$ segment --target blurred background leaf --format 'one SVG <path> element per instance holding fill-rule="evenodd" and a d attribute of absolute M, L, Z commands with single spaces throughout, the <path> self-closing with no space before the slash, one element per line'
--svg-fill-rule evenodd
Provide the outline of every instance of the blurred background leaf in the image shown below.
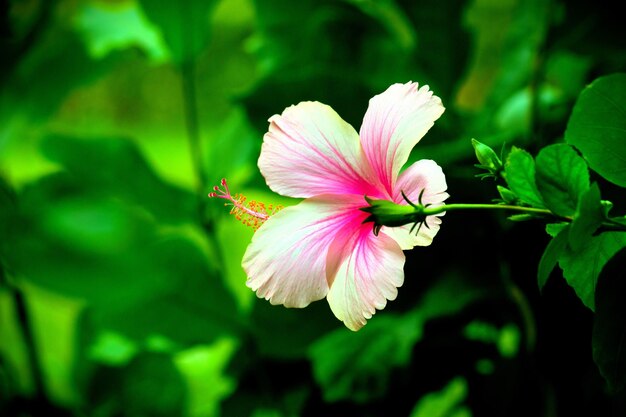
<path fill-rule="evenodd" d="M 447 416 L 452 417 L 471 417 L 472 413 L 468 408 L 458 405 L 467 397 L 468 391 L 467 383 L 464 379 L 459 377 L 452 380 L 441 391 L 428 394 L 419 400 L 410 416 L 411 417 L 443 417 Z"/>
<path fill-rule="evenodd" d="M 347 399 L 362 403 L 383 396 L 386 392 L 390 372 L 393 368 L 406 366 L 410 360 L 413 347 L 423 336 L 423 329 L 427 321 L 457 313 L 471 303 L 479 301 L 485 294 L 480 290 L 466 286 L 455 277 L 449 277 L 439 282 L 425 293 L 421 302 L 411 311 L 402 316 L 388 314 L 373 318 L 367 326 L 357 333 L 348 333 L 343 329 L 339 329 L 321 338 L 312 345 L 310 353 L 316 380 L 322 386 L 325 399 L 330 402 Z"/>
<path fill-rule="evenodd" d="M 74 19 L 74 25 L 81 35 L 92 56 L 97 59 L 105 56 L 118 49 L 123 50 L 130 47 L 136 47 L 142 50 L 148 58 L 156 62 L 164 61 L 168 55 L 167 48 L 157 30 L 146 18 L 136 3 L 131 1 L 113 3 L 95 2 L 89 2 L 82 4 Z"/>
<path fill-rule="evenodd" d="M 625 33 L 619 5 L 606 2 L 456 0 L 451 2 L 395 0 L 228 0 L 161 2 L 150 0 L 23 0 L 1 2 L 0 65 L 0 415 L 239 417 L 347 415 L 455 416 L 602 415 L 620 417 L 626 413 L 619 345 L 622 290 L 614 281 L 623 269 L 621 234 L 609 232 L 588 236 L 597 220 L 598 199 L 611 200 L 616 220 L 626 211 L 618 167 L 602 160 L 619 157 L 619 107 L 626 64 Z M 256 165 L 268 118 L 303 100 L 318 100 L 330 105 L 358 130 L 370 99 L 393 83 L 412 80 L 427 85 L 442 99 L 447 111 L 410 155 L 410 161 L 433 158 L 445 171 L 452 202 L 485 202 L 499 197 L 491 182 L 474 180 L 473 136 L 508 158 L 505 172 L 511 192 L 526 205 L 552 205 L 536 187 L 533 156 L 546 146 L 565 141 L 580 151 L 601 194 L 586 192 L 581 204 L 566 209 L 580 214 L 572 248 L 567 238 L 557 257 L 566 279 L 548 279 L 540 296 L 536 282 L 537 264 L 549 239 L 538 222 L 511 224 L 504 215 L 483 214 L 449 215 L 432 246 L 406 252 L 405 283 L 398 296 L 358 334 L 344 329 L 323 300 L 301 310 L 272 306 L 248 290 L 241 260 L 253 233 L 205 195 L 223 178 L 249 199 L 288 206 L 299 202 L 272 194 Z M 582 138 L 598 136 L 603 149 Z M 189 121 L 195 117 L 195 139 L 191 139 Z"/>
<path fill-rule="evenodd" d="M 626 256 L 626 251 L 623 249 L 608 262 L 599 279 L 595 294 L 595 299 L 597 307 L 593 330 L 593 356 L 603 376 L 607 380 L 609 388 L 616 393 L 623 391 L 626 383 L 625 375 L 626 363 L 626 354 L 623 350 L 623 344 L 626 337 L 626 313 L 624 305 L 620 300 L 626 290 L 624 280 L 620 278 L 620 271 Z"/>
<path fill-rule="evenodd" d="M 161 34 L 168 46 L 173 60 L 179 64 L 193 60 L 205 49 L 210 31 L 210 13 L 214 8 L 217 1 L 207 0 L 183 0 L 176 2 L 162 2 L 154 0 L 139 0 L 142 8 L 149 19 L 160 28 Z"/>
<path fill-rule="evenodd" d="M 97 194 L 113 195 L 147 209 L 159 222 L 180 223 L 190 221 L 196 214 L 195 196 L 188 191 L 162 181 L 154 172 L 131 140 L 119 138 L 92 138 L 88 140 L 73 137 L 56 135 L 45 137 L 41 145 L 42 152 L 53 161 L 59 163 L 71 177 L 79 180 L 82 186 Z"/>

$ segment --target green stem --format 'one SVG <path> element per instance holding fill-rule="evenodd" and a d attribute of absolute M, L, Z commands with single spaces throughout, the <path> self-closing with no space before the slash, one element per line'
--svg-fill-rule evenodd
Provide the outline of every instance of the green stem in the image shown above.
<path fill-rule="evenodd" d="M 196 175 L 198 191 L 200 195 L 204 194 L 206 190 L 206 182 L 204 172 L 202 166 L 202 151 L 197 109 L 197 101 L 195 81 L 195 70 L 193 61 L 186 61 L 181 64 L 182 85 L 184 104 L 185 121 L 189 143 L 193 168 Z"/>
<path fill-rule="evenodd" d="M 464 210 L 501 210 L 514 211 L 522 213 L 545 215 L 559 218 L 564 221 L 571 221 L 574 219 L 568 216 L 566 217 L 558 216 L 549 210 L 529 207 L 494 204 L 448 204 L 436 207 L 427 207 L 423 209 L 422 214 L 426 216 L 434 215 L 446 212 Z"/>
<path fill-rule="evenodd" d="M 559 222 L 573 222 L 575 217 L 559 215 L 547 209 L 501 204 L 449 204 L 433 207 L 413 203 L 403 194 L 404 198 L 408 205 L 380 199 L 374 199 L 364 196 L 369 206 L 359 209 L 371 215 L 364 221 L 374 223 L 374 231 L 376 235 L 382 226 L 397 227 L 413 223 L 415 227 L 421 225 L 427 217 L 447 212 L 465 210 L 500 210 L 511 211 L 541 217 L 546 217 Z M 612 219 L 607 219 L 598 226 L 598 233 L 608 231 L 615 231 L 626 232 L 626 224 Z"/>
<path fill-rule="evenodd" d="M 44 381 L 42 367 L 39 357 L 33 329 L 23 292 L 19 288 L 11 288 L 13 294 L 17 316 L 21 327 L 28 357 L 31 368 L 31 372 L 34 384 L 34 398 L 40 401 L 45 399 Z"/>
<path fill-rule="evenodd" d="M 192 60 L 184 60 L 180 66 L 186 130 L 189 143 L 190 153 L 193 169 L 196 177 L 198 201 L 198 213 L 201 225 L 216 255 L 219 265 L 223 269 L 225 264 L 224 257 L 219 243 L 216 237 L 214 223 L 206 214 L 207 192 L 207 184 L 205 172 L 203 168 L 202 157 L 203 153 L 201 143 L 195 77 L 195 62 Z"/>
<path fill-rule="evenodd" d="M 33 328 L 24 293 L 10 278 L 6 272 L 4 264 L 0 260 L 0 285 L 5 286 L 9 291 L 13 298 L 16 316 L 19 322 L 30 367 L 31 375 L 34 387 L 34 393 L 33 398 L 37 401 L 42 403 L 47 402 L 44 381 L 42 364 L 39 357 Z"/>
<path fill-rule="evenodd" d="M 549 216 L 564 222 L 571 222 L 575 219 L 571 216 L 560 216 L 546 209 L 541 209 L 529 207 L 507 205 L 491 204 L 452 204 L 435 207 L 427 207 L 422 209 L 421 214 L 423 216 L 428 216 L 438 214 L 445 212 L 473 209 L 484 210 L 501 210 L 514 211 L 522 213 Z M 626 232 L 626 225 L 620 223 L 610 219 L 601 224 L 598 230 L 603 232 L 606 231 L 615 231 Z"/>

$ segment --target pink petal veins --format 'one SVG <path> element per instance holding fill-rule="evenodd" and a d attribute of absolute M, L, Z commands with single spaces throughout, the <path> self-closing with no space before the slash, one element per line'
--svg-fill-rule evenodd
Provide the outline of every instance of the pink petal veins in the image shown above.
<path fill-rule="evenodd" d="M 329 247 L 335 238 L 337 230 L 343 230 L 346 223 L 352 224 L 354 215 L 362 212 L 353 209 L 357 205 L 364 205 L 356 196 L 325 195 L 307 199 L 295 206 L 288 207 L 269 218 L 255 234 L 244 256 L 242 264 L 248 278 L 247 285 L 261 298 L 265 298 L 273 304 L 283 304 L 288 307 L 305 307 L 310 303 L 324 297 L 328 291 L 328 284 L 326 272 L 326 261 Z"/>
<path fill-rule="evenodd" d="M 391 194 L 395 182 L 400 170 L 407 160 L 412 149 L 433 125 L 443 112 L 444 108 L 439 97 L 433 95 L 426 85 L 418 89 L 417 83 L 410 82 L 405 84 L 395 84 L 391 86 L 384 92 L 371 99 L 360 132 L 361 142 L 366 156 L 382 188 Z"/>
<path fill-rule="evenodd" d="M 330 247 L 343 247 L 348 252 L 339 265 L 332 284 L 328 293 L 327 298 L 332 311 L 349 329 L 355 331 L 361 328 L 376 311 L 384 308 L 388 300 L 394 300 L 397 295 L 397 287 L 402 285 L 404 278 L 403 266 L 405 261 L 405 257 L 400 247 L 394 240 L 382 233 L 375 237 L 371 230 L 371 226 L 363 225 L 354 232 L 350 241 L 339 240 Z"/>
<path fill-rule="evenodd" d="M 358 135 L 352 126 L 342 120 L 332 108 L 317 102 L 303 102 L 297 105 L 289 107 L 280 115 L 271 117 L 269 131 L 265 134 L 258 165 L 270 188 L 280 194 L 291 197 L 304 198 L 324 194 L 369 194 L 378 192 L 371 184 L 371 172 L 360 144 Z"/>
<path fill-rule="evenodd" d="M 377 237 L 372 232 L 372 224 L 362 224 L 368 214 L 358 210 L 367 204 L 363 197 L 381 198 L 404 204 L 402 190 L 412 202 L 441 206 L 447 197 L 445 176 L 437 164 L 428 160 L 418 161 L 399 175 L 412 149 L 444 111 L 441 101 L 425 86 L 418 89 L 417 82 L 404 84 L 395 84 L 371 100 L 359 135 L 328 106 L 315 102 L 302 102 L 271 118 L 259 159 L 259 167 L 271 189 L 282 195 L 307 199 L 299 204 L 271 215 L 257 231 L 243 259 L 243 266 L 249 278 L 247 284 L 258 296 L 288 307 L 303 307 L 326 296 L 333 313 L 351 330 L 358 330 L 380 309 L 397 296 L 397 288 L 403 284 L 404 249 L 429 245 L 439 229 L 441 215 L 428 217 L 418 233 L 409 234 L 410 225 L 393 228 L 383 227 Z"/>

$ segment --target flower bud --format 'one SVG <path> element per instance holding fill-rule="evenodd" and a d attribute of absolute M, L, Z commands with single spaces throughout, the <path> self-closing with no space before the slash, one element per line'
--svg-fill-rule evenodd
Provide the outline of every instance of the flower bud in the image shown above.
<path fill-rule="evenodd" d="M 489 171 L 489 174 L 484 176 L 490 176 L 492 175 L 497 177 L 503 169 L 503 165 L 500 159 L 497 155 L 492 148 L 472 138 L 472 145 L 474 149 L 476 156 L 480 164 L 476 165 L 478 167 Z"/>

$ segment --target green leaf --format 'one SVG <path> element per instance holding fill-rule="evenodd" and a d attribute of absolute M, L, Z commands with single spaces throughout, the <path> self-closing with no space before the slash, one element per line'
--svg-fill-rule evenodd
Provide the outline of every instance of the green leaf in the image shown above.
<path fill-rule="evenodd" d="M 176 1 L 140 0 L 141 7 L 149 19 L 160 28 L 163 37 L 169 48 L 173 61 L 179 64 L 194 61 L 204 49 L 207 43 L 210 32 L 210 16 L 217 2 L 216 0 L 186 0 Z"/>
<path fill-rule="evenodd" d="M 76 341 L 78 333 L 75 323 L 83 308 L 83 302 L 54 293 L 40 287 L 19 282 L 25 298 L 27 311 L 37 348 L 37 354 L 45 377 L 46 393 L 52 400 L 67 404 L 76 403 L 78 399 L 72 372 L 72 361 L 78 347 Z M 17 347 L 25 348 L 18 339 Z"/>
<path fill-rule="evenodd" d="M 96 308 L 88 312 L 91 322 L 95 329 L 106 329 L 114 331 L 134 340 L 142 342 L 155 335 L 163 336 L 180 348 L 196 344 L 213 342 L 216 338 L 241 332 L 245 324 L 233 296 L 226 287 L 222 277 L 209 269 L 206 258 L 195 244 L 186 239 L 175 236 L 160 242 L 156 247 L 152 260 L 172 284 L 172 288 L 158 293 L 151 297 L 126 308 Z"/>
<path fill-rule="evenodd" d="M 587 160 L 591 168 L 609 181 L 626 188 L 626 74 L 618 73 L 598 78 L 581 92 L 570 117 L 565 134 L 566 142 L 578 148 Z"/>
<path fill-rule="evenodd" d="M 147 209 L 161 221 L 175 223 L 185 223 L 197 217 L 196 198 L 189 192 L 162 180 L 157 175 L 131 140 L 119 138 L 94 138 L 87 140 L 69 136 L 51 135 L 42 140 L 42 151 L 48 158 L 64 166 L 71 176 L 93 192 L 118 197 Z"/>
<path fill-rule="evenodd" d="M 516 356 L 519 350 L 521 336 L 519 327 L 513 323 L 509 323 L 499 329 L 494 324 L 475 319 L 466 326 L 463 333 L 470 340 L 475 340 L 487 343 L 495 344 L 503 358 L 512 358 Z"/>
<path fill-rule="evenodd" d="M 132 208 L 115 198 L 94 195 L 84 190 L 65 174 L 54 174 L 24 187 L 19 194 L 19 210 L 11 223 L 9 234 L 11 243 L 6 252 L 6 260 L 16 276 L 65 295 L 81 298 L 100 305 L 127 305 L 150 296 L 171 286 L 170 282 L 162 269 L 154 262 L 156 233 L 154 222 L 142 212 Z"/>
<path fill-rule="evenodd" d="M 15 220 L 17 209 L 17 199 L 15 191 L 9 183 L 0 175 L 0 256 L 6 251 L 6 247 L 10 245 L 9 232 L 11 225 Z M 0 286 L 4 283 L 0 276 Z"/>
<path fill-rule="evenodd" d="M 138 348 L 139 344 L 117 333 L 107 330 L 99 333 L 88 347 L 88 356 L 90 360 L 103 364 L 114 366 L 122 366 L 130 362 L 134 356 L 138 353 Z M 85 329 L 82 326 L 85 322 L 81 322 L 81 331 Z"/>
<path fill-rule="evenodd" d="M 547 233 L 552 237 L 554 237 L 559 234 L 562 230 L 570 225 L 570 223 L 566 222 L 561 222 L 559 223 L 555 223 L 547 224 L 545 230 L 546 228 L 546 233 Z"/>
<path fill-rule="evenodd" d="M 566 251 L 570 226 L 567 226 L 559 231 L 548 244 L 541 258 L 538 269 L 538 281 L 539 289 L 542 290 L 546 283 L 552 271 L 557 264 L 561 256 Z"/>
<path fill-rule="evenodd" d="M 573 148 L 566 144 L 555 144 L 543 148 L 536 157 L 536 183 L 547 208 L 556 214 L 562 216 L 573 216 L 576 212 L 578 201 L 582 193 L 589 188 L 589 174 L 587 166 L 583 158 L 579 156 Z"/>
<path fill-rule="evenodd" d="M 499 185 L 497 185 L 497 189 L 500 196 L 503 202 L 507 204 L 512 204 L 516 202 L 517 198 L 516 194 L 507 188 Z"/>
<path fill-rule="evenodd" d="M 357 127 L 364 115 L 365 105 L 358 106 L 354 103 L 367 103 L 373 94 L 365 86 L 363 81 L 351 74 L 346 74 L 336 71 L 330 71 L 318 69 L 306 69 L 298 67 L 293 69 L 278 71 L 267 76 L 257 83 L 253 92 L 242 98 L 243 104 L 253 125 L 259 132 L 267 131 L 267 114 L 274 114 L 281 113 L 285 108 L 303 100 L 319 101 L 332 107 L 345 120 Z M 273 97 L 269 102 L 266 97 Z M 336 94 L 341 90 L 343 94 Z"/>
<path fill-rule="evenodd" d="M 204 164 L 208 178 L 227 178 L 230 184 L 245 184 L 256 171 L 256 160 L 259 154 L 260 141 L 258 132 L 253 129 L 243 110 L 238 108 L 229 114 L 205 145 Z M 238 145 L 233 146 L 234 142 Z"/>
<path fill-rule="evenodd" d="M 506 160 L 505 168 L 506 180 L 510 188 L 522 202 L 526 203 L 534 207 L 541 208 L 545 207 L 541 196 L 535 183 L 535 163 L 532 156 L 524 150 L 513 146 Z"/>
<path fill-rule="evenodd" d="M 417 43 L 417 34 L 414 27 L 406 14 L 398 5 L 395 0 L 343 0 L 352 4 L 363 12 L 379 22 L 395 39 L 402 48 L 408 50 L 413 50 Z"/>
<path fill-rule="evenodd" d="M 515 214 L 507 217 L 510 221 L 519 222 L 525 221 L 532 220 L 537 218 L 537 216 L 528 214 Z"/>
<path fill-rule="evenodd" d="M 230 216 L 216 223 L 215 236 L 220 249 L 222 253 L 224 263 L 222 271 L 226 284 L 234 295 L 240 307 L 247 311 L 251 310 L 256 298 L 255 293 L 248 288 L 245 284 L 247 277 L 245 270 L 241 266 L 241 262 L 254 233 L 252 229 L 241 224 L 234 217 Z M 243 194 L 250 198 L 249 194 Z M 222 205 L 219 209 L 224 209 Z M 265 200 L 256 200 L 259 201 L 267 201 Z"/>
<path fill-rule="evenodd" d="M 613 257 L 606 265 L 599 278 L 596 290 L 596 312 L 594 319 L 592 338 L 592 348 L 593 358 L 613 394 L 623 391 L 626 386 L 626 350 L 623 346 L 626 342 L 626 291 L 626 282 L 623 271 L 626 266 L 626 250 L 622 250 Z"/>
<path fill-rule="evenodd" d="M 577 251 L 569 249 L 564 252 L 559 261 L 559 264 L 563 270 L 563 274 L 567 282 L 574 290 L 585 306 L 595 312 L 595 291 L 598 278 L 605 264 L 619 251 L 626 246 L 626 233 L 620 232 L 606 232 L 597 236 L 591 237 L 581 249 Z"/>
<path fill-rule="evenodd" d="M 143 14 L 135 2 L 122 2 L 113 4 L 90 2 L 81 5 L 73 23 L 76 28 L 81 34 L 87 46 L 92 57 L 99 59 L 118 49 L 124 49 L 135 47 L 142 49 L 149 59 L 155 62 L 163 62 L 167 56 L 167 49 L 158 33 Z"/>
<path fill-rule="evenodd" d="M 428 291 L 415 309 L 404 315 L 386 314 L 374 317 L 365 327 L 357 332 L 351 332 L 343 328 L 330 333 L 319 339 L 311 346 L 310 352 L 315 380 L 322 387 L 325 400 L 329 401 L 350 400 L 363 403 L 374 398 L 379 398 L 385 394 L 391 370 L 408 364 L 414 345 L 422 338 L 424 325 L 428 320 L 453 315 L 483 296 L 483 292 L 467 286 L 456 277 L 449 277 L 442 280 Z"/>
<path fill-rule="evenodd" d="M 532 63 L 539 56 L 551 23 L 551 9 L 545 1 L 537 0 L 530 0 L 516 3 L 470 3 L 465 9 L 464 21 L 474 38 L 472 62 L 460 91 L 458 99 L 463 107 L 483 110 L 474 121 L 474 131 L 479 128 L 479 136 L 495 130 L 515 133 L 516 140 L 529 131 L 532 108 L 530 88 L 535 70 Z M 486 80 L 484 74 L 494 74 L 493 78 Z"/>
<path fill-rule="evenodd" d="M 0 337 L 2 341 L 2 361 L 0 361 L 0 404 L 6 397 L 8 386 L 12 386 L 23 392 L 34 392 L 34 382 L 30 362 L 25 354 L 26 345 L 24 340 L 23 329 L 20 324 L 20 320 L 13 290 L 0 285 L 0 322 L 3 324 L 0 327 Z M 4 273 L 0 265 L 0 276 Z"/>
<path fill-rule="evenodd" d="M 597 183 L 593 183 L 591 187 L 580 196 L 577 211 L 569 231 L 569 244 L 574 251 L 580 250 L 592 235 L 604 221 L 604 208 L 601 201 L 600 191 Z"/>
<path fill-rule="evenodd" d="M 548 58 L 546 65 L 546 79 L 559 91 L 563 93 L 558 96 L 569 99 L 568 100 L 577 98 L 580 92 L 587 84 L 588 74 L 593 64 L 593 60 L 589 55 L 576 53 L 566 50 L 555 50 Z"/>
<path fill-rule="evenodd" d="M 57 111 L 61 103 L 72 90 L 93 81 L 111 69 L 119 60 L 122 54 L 112 54 L 103 59 L 93 60 L 76 33 L 58 30 L 52 32 L 43 40 L 35 44 L 19 63 L 0 93 L 0 146 L 6 130 L 11 128 L 13 124 L 23 119 L 28 123 L 39 122 L 45 120 Z"/>
<path fill-rule="evenodd" d="M 268 301 L 256 298 L 250 316 L 252 332 L 261 355 L 271 358 L 290 359 L 300 359 L 306 357 L 309 348 L 317 339 L 338 327 L 337 321 L 329 310 L 326 302 L 316 302 L 303 309 L 288 309 L 281 306 L 271 305 Z"/>
<path fill-rule="evenodd" d="M 386 314 L 372 320 L 357 333 L 350 333 L 345 329 L 340 329 L 321 338 L 312 345 L 310 352 L 315 380 L 322 387 L 325 401 L 331 402 L 349 399 L 360 403 L 376 398 L 382 398 L 386 391 L 389 375 L 392 368 L 407 365 L 413 346 L 422 337 L 423 327 L 423 318 L 415 314 L 402 316 Z"/>
<path fill-rule="evenodd" d="M 86 388 L 86 406 L 89 415 L 124 415 L 165 417 L 169 416 L 176 417 L 185 415 L 185 405 L 188 392 L 182 375 L 173 362 L 170 356 L 162 353 L 146 352 L 135 357 L 130 363 L 123 367 L 110 367 L 102 366 L 95 369 Z"/>
<path fill-rule="evenodd" d="M 286 107 L 303 100 L 317 100 L 329 105 L 358 130 L 370 98 L 380 93 L 393 83 L 418 77 L 420 81 L 429 79 L 429 85 L 443 97 L 452 96 L 454 83 L 463 72 L 465 57 L 457 53 L 460 45 L 466 45 L 468 41 L 467 33 L 458 25 L 449 23 L 460 21 L 462 10 L 451 3 L 442 4 L 429 0 L 429 6 L 398 1 L 314 0 L 255 0 L 256 31 L 248 47 L 256 54 L 262 75 L 253 91 L 246 94 L 244 105 L 261 132 L 267 129 L 267 115 L 279 113 Z M 440 53 L 435 58 L 413 53 L 412 45 L 415 28 L 419 28 L 417 39 L 430 39 Z M 424 7 L 429 7 L 430 14 L 421 13 Z M 439 29 L 444 26 L 449 29 L 443 33 Z"/>
<path fill-rule="evenodd" d="M 430 393 L 422 397 L 417 403 L 411 413 L 409 417 L 472 417 L 470 409 L 460 405 L 467 398 L 468 392 L 468 383 L 463 377 L 456 377 L 449 382 L 446 386 L 439 391 Z"/>
<path fill-rule="evenodd" d="M 233 354 L 238 341 L 230 338 L 224 338 L 208 346 L 202 345 L 192 347 L 175 355 L 174 360 L 177 367 L 182 374 L 188 387 L 187 404 L 187 417 L 216 416 L 222 416 L 220 408 L 222 401 L 232 393 L 237 385 L 237 380 L 227 371 L 229 364 L 233 358 Z"/>

